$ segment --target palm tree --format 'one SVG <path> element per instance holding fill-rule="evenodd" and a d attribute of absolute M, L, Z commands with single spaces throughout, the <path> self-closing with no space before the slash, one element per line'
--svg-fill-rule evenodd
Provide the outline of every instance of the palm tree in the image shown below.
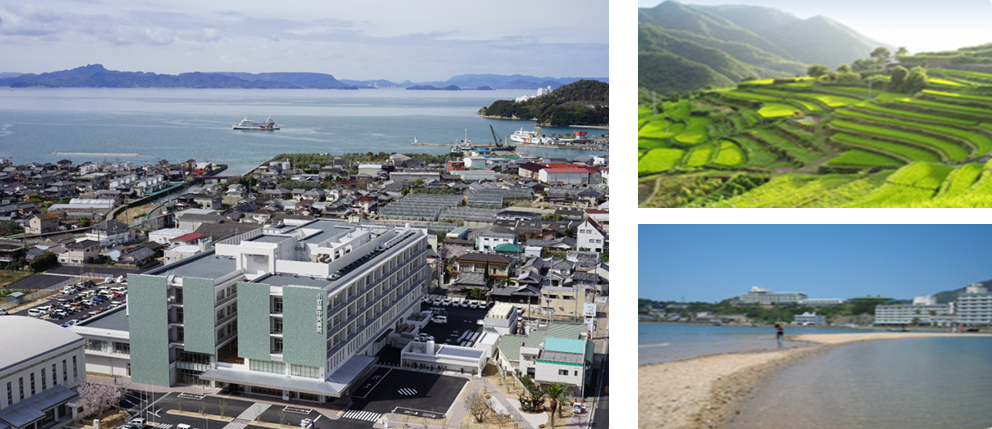
<path fill-rule="evenodd" d="M 550 400 L 551 414 L 551 419 L 552 427 L 554 427 L 554 420 L 556 411 L 557 409 L 558 417 L 561 417 L 561 411 L 559 407 L 559 402 L 564 399 L 567 388 L 564 384 L 559 383 L 555 383 L 545 387 L 545 392 Z"/>

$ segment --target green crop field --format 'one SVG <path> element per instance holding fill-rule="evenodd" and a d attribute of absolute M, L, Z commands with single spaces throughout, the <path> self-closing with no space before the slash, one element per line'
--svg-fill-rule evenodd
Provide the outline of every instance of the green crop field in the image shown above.
<path fill-rule="evenodd" d="M 763 118 L 770 119 L 787 117 L 801 112 L 794 107 L 786 104 L 778 103 L 766 103 L 758 112 Z"/>
<path fill-rule="evenodd" d="M 656 114 L 651 106 L 639 106 L 639 182 L 642 204 L 665 207 L 992 207 L 992 161 L 986 165 L 992 150 L 992 74 L 928 68 L 930 86 L 910 92 L 891 85 L 886 69 L 872 72 L 872 90 L 868 89 L 867 76 L 859 80 L 809 79 L 799 82 L 787 78 L 743 82 L 739 87 L 699 92 L 659 101 Z M 678 191 L 678 198 L 663 198 L 661 193 Z"/>

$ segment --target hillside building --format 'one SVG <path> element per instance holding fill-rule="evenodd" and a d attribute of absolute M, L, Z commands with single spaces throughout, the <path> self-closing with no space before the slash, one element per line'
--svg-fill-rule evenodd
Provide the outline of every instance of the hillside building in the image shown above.
<path fill-rule="evenodd" d="M 781 304 L 788 304 L 797 303 L 808 298 L 805 293 L 795 292 L 772 292 L 754 285 L 749 292 L 740 296 L 740 303 L 745 304 L 760 304 L 764 305 Z"/>

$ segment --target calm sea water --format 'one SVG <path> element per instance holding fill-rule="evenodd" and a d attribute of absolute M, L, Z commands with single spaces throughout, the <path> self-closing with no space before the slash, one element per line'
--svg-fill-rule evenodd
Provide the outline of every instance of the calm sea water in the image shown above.
<path fill-rule="evenodd" d="M 639 365 L 689 359 L 702 356 L 726 353 L 764 351 L 777 349 L 774 327 L 751 327 L 656 324 L 638 324 Z M 795 327 L 786 327 L 785 347 L 804 347 L 809 344 L 789 341 L 790 335 L 825 333 L 858 332 L 867 332 L 863 330 L 832 329 Z"/>
<path fill-rule="evenodd" d="M 934 428 L 973 429 L 992 427 L 992 407 L 987 403 L 992 395 L 992 338 L 964 337 L 960 338 L 928 338 L 867 342 L 837 347 L 822 355 L 799 361 L 779 372 L 754 391 L 732 428 L 737 429 L 766 429 L 783 428 L 796 429 L 829 428 L 928 429 Z"/>
<path fill-rule="evenodd" d="M 119 157 L 141 164 L 160 160 L 181 161 L 189 158 L 229 164 L 229 174 L 243 174 L 277 154 L 286 152 L 339 154 L 371 151 L 445 153 L 448 147 L 410 145 L 415 137 L 422 142 L 455 144 L 462 139 L 467 128 L 469 139 L 479 143 L 492 141 L 490 123 L 499 137 L 508 136 L 518 129 L 535 130 L 534 121 L 489 120 L 478 116 L 476 111 L 498 99 L 511 99 L 530 92 L 525 90 L 474 91 L 326 90 L 156 89 L 100 89 L 94 88 L 22 89 L 0 88 L 0 157 L 12 158 L 16 162 L 53 162 L 67 157 L 77 163 L 103 160 L 108 157 L 52 155 L 53 152 L 118 153 L 140 153 L 139 157 Z M 230 127 L 246 116 L 259 122 L 270 117 L 284 128 L 274 132 L 234 131 Z M 520 150 L 534 155 L 572 158 L 582 153 L 599 154 L 606 153 L 546 149 Z M 542 128 L 541 134 L 561 134 L 571 132 L 569 128 Z M 588 130 L 591 135 L 603 134 L 606 130 Z"/>

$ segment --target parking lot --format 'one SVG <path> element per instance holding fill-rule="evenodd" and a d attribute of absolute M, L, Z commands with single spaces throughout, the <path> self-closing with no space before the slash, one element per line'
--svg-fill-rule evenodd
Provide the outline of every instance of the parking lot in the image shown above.
<path fill-rule="evenodd" d="M 441 314 L 447 316 L 447 323 L 443 324 L 431 322 L 419 332 L 435 337 L 434 342 L 471 347 L 481 334 L 483 327 L 481 322 L 488 312 L 488 308 L 472 308 L 457 306 L 437 306 L 432 303 L 423 302 L 421 306 L 421 311 L 429 311 L 433 308 L 439 308 Z"/>
<path fill-rule="evenodd" d="M 382 414 L 393 412 L 407 415 L 437 419 L 443 419 L 448 410 L 455 401 L 468 380 L 464 378 L 395 369 L 374 372 L 363 384 L 371 384 L 371 389 L 363 389 L 355 394 L 364 394 L 365 398 L 353 397 L 353 405 L 342 416 L 342 421 L 359 420 L 364 416 L 381 417 Z"/>
<path fill-rule="evenodd" d="M 39 317 L 40 319 L 67 326 L 104 312 L 118 306 L 113 304 L 113 300 L 124 303 L 126 299 L 126 290 L 115 297 L 112 293 L 106 298 L 93 298 L 87 299 L 87 296 L 98 297 L 97 292 L 103 289 L 126 286 L 122 284 L 110 283 L 102 284 L 102 279 L 99 285 L 94 281 L 92 286 L 88 286 L 69 294 L 57 293 L 44 300 L 35 302 L 31 307 L 11 314 L 32 317 L 31 310 L 51 306 L 52 311 Z M 55 309 L 59 309 L 63 312 L 59 314 Z"/>

